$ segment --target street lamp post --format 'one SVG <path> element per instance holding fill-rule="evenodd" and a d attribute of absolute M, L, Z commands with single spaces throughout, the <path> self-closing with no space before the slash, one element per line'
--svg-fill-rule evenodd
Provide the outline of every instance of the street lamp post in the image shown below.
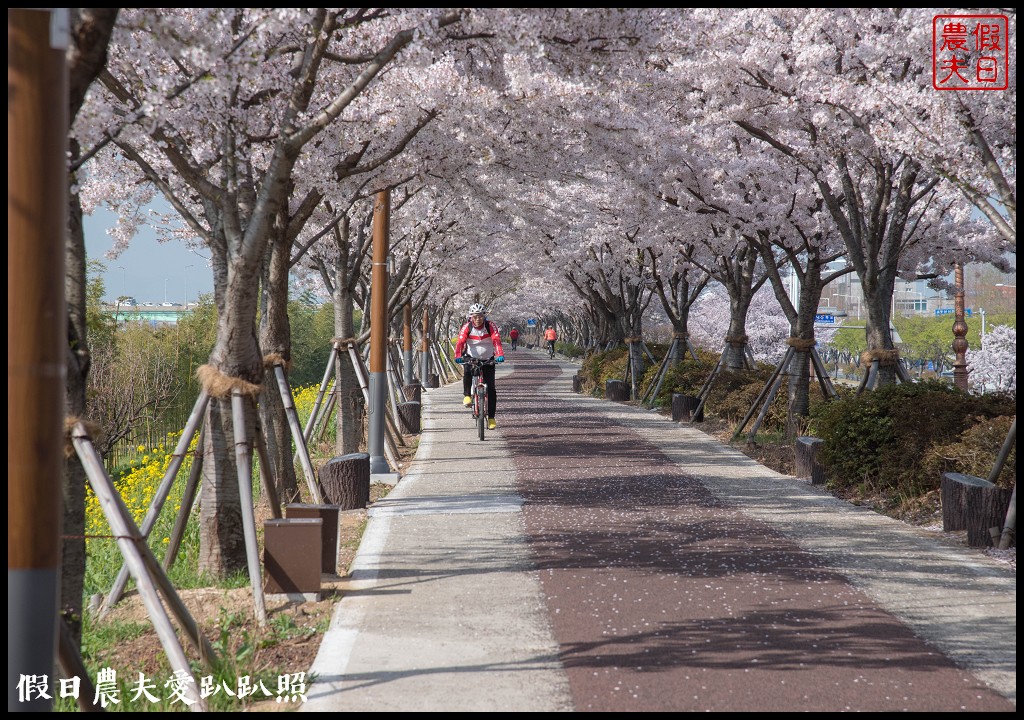
<path fill-rule="evenodd" d="M 122 290 L 121 297 L 127 297 L 126 292 L 126 266 L 116 266 L 122 270 Z"/>
<path fill-rule="evenodd" d="M 169 279 L 165 278 L 164 285 L 164 302 L 166 305 L 167 301 L 167 284 L 168 280 Z"/>

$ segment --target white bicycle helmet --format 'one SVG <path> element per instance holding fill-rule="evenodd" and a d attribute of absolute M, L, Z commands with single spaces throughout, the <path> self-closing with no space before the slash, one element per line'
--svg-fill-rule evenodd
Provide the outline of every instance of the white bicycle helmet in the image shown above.
<path fill-rule="evenodd" d="M 468 308 L 467 316 L 470 316 L 478 314 L 486 314 L 486 310 L 483 304 L 479 303 L 474 303 Z"/>

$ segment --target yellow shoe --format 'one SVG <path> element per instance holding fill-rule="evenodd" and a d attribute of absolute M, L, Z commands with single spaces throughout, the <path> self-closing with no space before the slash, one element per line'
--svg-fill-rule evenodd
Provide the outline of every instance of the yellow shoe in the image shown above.
<path fill-rule="evenodd" d="M 488 420 L 488 429 L 491 430 L 495 430 L 496 428 L 496 423 L 495 419 L 491 418 L 489 419 Z"/>
<path fill-rule="evenodd" d="M 473 404 L 472 403 L 473 401 L 471 396 L 467 395 L 468 396 L 464 396 L 464 398 L 463 402 L 464 406 L 468 407 Z"/>

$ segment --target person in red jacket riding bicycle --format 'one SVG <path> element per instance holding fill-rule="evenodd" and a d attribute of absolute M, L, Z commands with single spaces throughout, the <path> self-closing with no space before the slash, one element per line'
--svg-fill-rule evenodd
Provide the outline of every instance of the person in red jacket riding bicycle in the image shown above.
<path fill-rule="evenodd" d="M 461 364 L 465 355 L 480 360 L 488 360 L 492 358 L 498 363 L 504 362 L 503 350 L 498 326 L 487 319 L 485 306 L 477 302 L 468 309 L 468 320 L 460 329 L 455 349 L 455 362 Z M 488 419 L 488 429 L 495 430 L 496 397 L 495 366 L 491 364 L 480 367 L 488 389 L 487 415 Z M 473 372 L 465 372 L 463 377 L 464 397 L 464 405 L 468 407 L 473 401 L 471 394 Z"/>

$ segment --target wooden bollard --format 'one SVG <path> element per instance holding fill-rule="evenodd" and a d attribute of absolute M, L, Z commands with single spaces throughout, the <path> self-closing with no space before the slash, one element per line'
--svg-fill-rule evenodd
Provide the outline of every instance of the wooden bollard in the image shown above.
<path fill-rule="evenodd" d="M 421 406 L 419 401 L 410 401 L 408 402 L 399 403 L 398 408 L 403 433 L 408 434 L 418 434 L 420 431 L 420 414 Z"/>
<path fill-rule="evenodd" d="M 572 377 L 572 384 L 573 392 L 578 393 L 582 393 L 582 378 L 577 374 Z"/>
<path fill-rule="evenodd" d="M 325 500 L 330 504 L 338 505 L 341 510 L 365 508 L 369 501 L 370 475 L 369 453 L 351 453 L 346 455 L 333 458 L 323 465 L 320 471 L 320 479 Z"/>
<path fill-rule="evenodd" d="M 630 386 L 622 380 L 606 380 L 605 395 L 605 399 L 622 402 L 630 400 Z"/>
<path fill-rule="evenodd" d="M 795 477 L 811 480 L 812 485 L 826 484 L 826 474 L 824 466 L 819 461 L 818 456 L 824 440 L 820 438 L 805 436 L 799 436 L 795 444 Z"/>
<path fill-rule="evenodd" d="M 409 401 L 413 401 L 419 403 L 423 400 L 421 396 L 423 386 L 418 382 L 413 382 L 406 385 L 402 388 L 405 399 Z"/>
<path fill-rule="evenodd" d="M 947 472 L 942 475 L 940 490 L 944 531 L 967 530 L 967 542 L 970 547 L 985 547 L 993 545 L 989 528 L 996 527 L 1001 529 L 1013 491 L 1001 488 L 987 480 L 959 473 Z"/>
<path fill-rule="evenodd" d="M 672 419 L 674 422 L 687 421 L 699 421 L 703 420 L 703 408 L 701 411 L 699 420 L 693 417 L 693 411 L 698 407 L 699 399 L 695 396 L 676 393 L 672 393 Z"/>

